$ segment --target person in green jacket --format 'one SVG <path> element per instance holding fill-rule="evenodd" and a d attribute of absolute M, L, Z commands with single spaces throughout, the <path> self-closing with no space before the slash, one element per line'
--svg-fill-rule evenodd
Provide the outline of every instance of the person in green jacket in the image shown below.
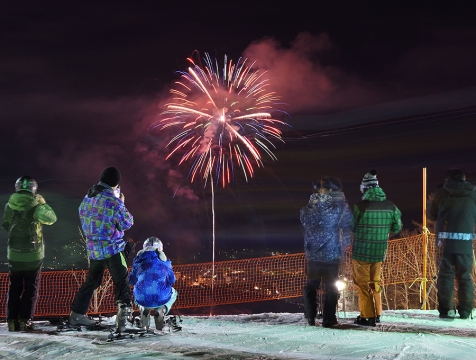
<path fill-rule="evenodd" d="M 352 248 L 353 281 L 357 288 L 359 297 L 358 302 L 360 314 L 354 321 L 357 325 L 376 326 L 376 322 L 380 322 L 381 300 L 380 276 L 382 263 L 385 259 L 390 232 L 396 234 L 402 229 L 401 212 L 393 203 L 387 200 L 384 191 L 379 187 L 376 175 L 376 170 L 372 170 L 363 177 L 360 188 L 363 195 L 362 200 L 353 207 L 353 230 L 354 236 Z"/>
<path fill-rule="evenodd" d="M 7 319 L 9 331 L 23 331 L 34 327 L 31 321 L 34 316 L 38 294 L 40 277 L 44 256 L 44 242 L 42 230 L 42 224 L 51 225 L 57 221 L 56 214 L 41 195 L 36 193 L 38 186 L 36 181 L 29 176 L 21 176 L 15 183 L 16 192 L 11 195 L 5 207 L 2 226 L 8 233 L 8 241 L 7 252 L 9 271 L 9 286 L 7 298 Z"/>

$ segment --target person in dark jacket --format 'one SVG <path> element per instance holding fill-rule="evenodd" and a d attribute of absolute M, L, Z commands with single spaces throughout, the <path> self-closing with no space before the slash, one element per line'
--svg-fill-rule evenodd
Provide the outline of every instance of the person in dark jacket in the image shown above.
<path fill-rule="evenodd" d="M 130 284 L 134 286 L 133 293 L 140 315 L 140 322 L 139 326 L 148 330 L 150 325 L 150 310 L 154 310 L 154 318 L 156 330 L 162 330 L 164 326 L 164 318 L 169 312 L 177 297 L 177 292 L 172 286 L 176 280 L 170 259 L 168 260 L 163 250 L 163 243 L 156 237 L 150 237 L 143 243 L 143 250 L 139 251 L 134 259 L 131 271 L 129 275 Z"/>
<path fill-rule="evenodd" d="M 382 263 L 385 259 L 390 233 L 399 233 L 402 227 L 401 212 L 393 203 L 387 200 L 385 194 L 378 184 L 376 169 L 372 170 L 363 177 L 360 188 L 363 195 L 362 200 L 353 207 L 353 230 L 354 236 L 352 248 L 353 280 L 358 292 L 358 303 L 360 314 L 354 321 L 358 325 L 373 326 L 380 321 L 381 301 L 380 275 Z"/>
<path fill-rule="evenodd" d="M 317 304 L 316 293 L 323 283 L 326 292 L 323 307 L 322 327 L 330 327 L 337 324 L 336 309 L 338 298 L 338 290 L 336 284 L 338 280 L 339 264 L 343 248 L 350 245 L 352 215 L 344 195 L 340 181 L 334 178 L 323 177 L 318 184 L 313 184 L 314 192 L 311 196 L 308 204 L 301 209 L 300 214 L 301 222 L 305 230 L 304 241 L 305 256 L 307 261 L 307 273 L 308 281 L 303 290 L 304 313 L 309 325 L 314 326 L 317 313 Z M 334 201 L 332 194 L 336 193 Z"/>
<path fill-rule="evenodd" d="M 454 309 L 454 278 L 458 280 L 458 304 L 457 309 L 461 319 L 472 318 L 472 314 L 474 299 L 474 287 L 471 275 L 474 260 L 473 241 L 475 237 L 474 230 L 476 222 L 476 187 L 465 180 L 465 175 L 460 169 L 449 169 L 447 173 L 446 179 L 442 187 L 436 191 L 429 202 L 427 209 L 428 219 L 436 222 L 437 243 L 443 247 L 443 255 L 440 263 L 437 283 L 438 295 L 438 309 L 440 318 L 452 317 L 450 311 Z"/>
<path fill-rule="evenodd" d="M 124 194 L 120 192 L 119 183 L 122 176 L 116 167 L 108 167 L 101 173 L 99 183 L 90 188 L 79 207 L 79 214 L 82 230 L 86 239 L 86 248 L 90 264 L 87 278 L 76 294 L 72 304 L 69 319 L 70 325 L 94 326 L 96 322 L 86 315 L 94 290 L 100 286 L 106 268 L 108 269 L 114 284 L 115 299 L 118 306 L 118 312 L 116 318 L 116 331 L 121 332 L 125 329 L 127 320 L 132 310 L 130 284 L 129 286 L 127 264 L 123 253 L 127 243 L 123 238 L 124 232 L 133 226 L 133 217 L 126 208 L 124 203 L 125 199 Z"/>
<path fill-rule="evenodd" d="M 9 271 L 9 288 L 7 296 L 7 319 L 9 331 L 22 331 L 33 328 L 31 320 L 34 316 L 38 296 L 40 276 L 45 254 L 45 249 L 42 229 L 42 225 L 51 225 L 55 223 L 57 218 L 53 210 L 41 195 L 37 193 L 38 183 L 29 176 L 21 176 L 15 183 L 15 193 L 11 195 L 4 211 L 2 227 L 9 232 L 7 252 Z M 26 240 L 16 238 L 13 233 L 20 234 L 14 229 L 23 226 L 18 220 L 23 216 L 26 220 Z"/>

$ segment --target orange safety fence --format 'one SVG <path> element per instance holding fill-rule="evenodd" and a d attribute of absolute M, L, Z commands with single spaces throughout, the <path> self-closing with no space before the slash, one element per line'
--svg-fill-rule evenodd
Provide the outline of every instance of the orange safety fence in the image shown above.
<path fill-rule="evenodd" d="M 399 239 L 389 240 L 388 245 L 386 258 L 382 266 L 381 278 L 384 285 L 390 285 L 413 282 L 419 282 L 424 281 L 423 276 L 424 249 L 423 234 L 413 236 Z M 426 257 L 427 273 L 427 278 L 431 278 L 436 273 L 439 262 L 440 255 L 440 249 L 435 245 L 435 234 L 427 234 L 427 253 Z M 352 271 L 351 250 L 345 253 L 345 262 L 343 274 L 347 279 L 352 279 Z"/>
<path fill-rule="evenodd" d="M 177 280 L 174 286 L 179 295 L 175 304 L 176 308 L 189 308 L 290 298 L 302 296 L 302 289 L 306 281 L 304 253 L 218 262 L 213 263 L 183 264 L 173 266 Z M 74 296 L 87 275 L 87 270 L 64 270 L 62 271 L 44 271 L 41 276 L 39 296 L 35 317 L 56 317 L 68 315 Z M 386 260 L 383 265 L 382 276 L 385 285 L 409 282 L 422 281 L 423 251 L 422 235 L 390 240 Z M 108 272 L 106 271 L 101 285 L 93 296 L 88 314 L 112 314 L 116 312 L 112 280 Z M 8 286 L 8 273 L 0 273 L 0 317 L 5 318 L 6 302 Z M 429 278 L 436 272 L 435 257 L 434 235 L 429 235 L 427 260 L 431 260 L 428 269 Z M 350 252 L 347 251 L 342 266 L 342 276 L 351 279 L 351 267 Z"/>

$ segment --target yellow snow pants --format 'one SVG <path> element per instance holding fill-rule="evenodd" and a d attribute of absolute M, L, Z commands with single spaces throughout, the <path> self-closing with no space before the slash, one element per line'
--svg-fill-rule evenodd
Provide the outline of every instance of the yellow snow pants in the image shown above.
<path fill-rule="evenodd" d="M 381 268 L 382 262 L 375 262 L 375 263 L 359 261 L 352 259 L 353 269 L 353 281 L 357 288 L 358 294 L 358 305 L 361 318 L 372 318 L 382 313 L 381 288 L 380 284 Z"/>

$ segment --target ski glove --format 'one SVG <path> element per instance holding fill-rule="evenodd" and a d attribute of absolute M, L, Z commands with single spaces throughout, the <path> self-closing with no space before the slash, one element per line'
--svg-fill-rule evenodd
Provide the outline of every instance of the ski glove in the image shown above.
<path fill-rule="evenodd" d="M 36 200 L 40 206 L 41 205 L 42 205 L 46 203 L 46 202 L 42 195 L 38 194 L 35 195 Z"/>
<path fill-rule="evenodd" d="M 159 257 L 160 260 L 165 261 L 167 260 L 167 258 L 164 252 L 162 251 L 157 251 L 157 253 Z"/>

